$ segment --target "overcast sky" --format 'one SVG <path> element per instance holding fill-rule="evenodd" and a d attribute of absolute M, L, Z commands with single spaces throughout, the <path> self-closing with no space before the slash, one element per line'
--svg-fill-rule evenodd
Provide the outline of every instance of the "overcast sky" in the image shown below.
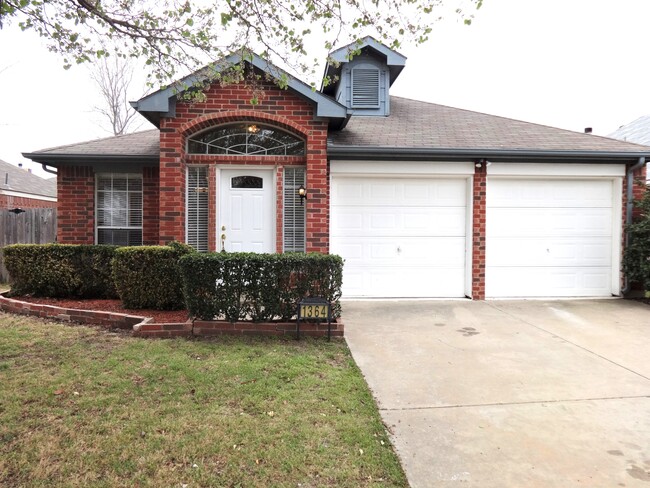
<path fill-rule="evenodd" d="M 469 28 L 451 19 L 435 25 L 431 39 L 427 44 L 401 49 L 408 58 L 406 67 L 392 88 L 391 94 L 578 131 L 592 126 L 595 134 L 605 135 L 643 115 L 650 114 L 650 43 L 647 31 L 650 18 L 650 0 L 486 0 Z M 21 153 L 110 135 L 94 110 L 100 102 L 86 68 L 77 66 L 65 71 L 59 58 L 47 51 L 35 34 L 20 32 L 16 25 L 0 31 L 0 159 L 37 170 L 40 166 L 22 158 Z M 145 121 L 140 129 L 153 128 Z M 133 99 L 140 96 L 136 87 Z"/>

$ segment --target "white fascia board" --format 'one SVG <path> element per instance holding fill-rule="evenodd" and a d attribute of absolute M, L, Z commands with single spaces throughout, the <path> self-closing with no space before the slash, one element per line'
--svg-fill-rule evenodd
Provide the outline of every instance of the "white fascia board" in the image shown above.
<path fill-rule="evenodd" d="M 342 175 L 373 175 L 400 176 L 405 177 L 421 175 L 457 175 L 470 176 L 474 174 L 474 163 L 442 162 L 398 161 L 350 161 L 338 160 L 330 162 L 330 170 L 331 174 Z"/>
<path fill-rule="evenodd" d="M 621 177 L 625 175 L 626 169 L 625 164 L 577 164 L 573 163 L 569 164 L 557 163 L 488 163 L 487 172 L 489 176 L 517 176 L 584 177 Z"/>
<path fill-rule="evenodd" d="M 58 200 L 54 197 L 49 197 L 47 196 L 28 193 L 3 189 L 0 190 L 0 195 L 3 195 L 31 199 L 51 202 L 55 202 Z"/>

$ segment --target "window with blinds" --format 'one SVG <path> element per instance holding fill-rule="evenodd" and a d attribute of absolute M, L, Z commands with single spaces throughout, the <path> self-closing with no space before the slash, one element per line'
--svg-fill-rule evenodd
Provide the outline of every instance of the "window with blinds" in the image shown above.
<path fill-rule="evenodd" d="M 97 244 L 111 244 L 125 246 L 142 245 L 143 194 L 142 189 L 142 174 L 128 174 L 106 173 L 97 175 L 96 182 L 96 216 Z"/>
<path fill-rule="evenodd" d="M 187 243 L 195 248 L 198 252 L 208 252 L 208 167 L 188 167 L 187 172 L 187 213 L 186 217 L 187 227 Z"/>
<path fill-rule="evenodd" d="M 298 189 L 301 185 L 305 185 L 305 168 L 285 168 L 284 173 L 283 217 L 284 221 L 284 252 L 292 251 L 305 252 L 305 206 L 301 204 Z"/>
<path fill-rule="evenodd" d="M 380 83 L 380 70 L 373 68 L 356 68 L 351 71 L 352 98 L 351 103 L 353 108 L 378 108 L 380 104 L 380 97 L 379 93 Z"/>

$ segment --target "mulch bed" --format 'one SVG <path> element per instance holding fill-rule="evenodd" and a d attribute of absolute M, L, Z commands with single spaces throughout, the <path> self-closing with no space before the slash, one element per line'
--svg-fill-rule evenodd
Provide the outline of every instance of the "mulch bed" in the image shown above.
<path fill-rule="evenodd" d="M 188 310 L 169 311 L 165 311 L 145 309 L 128 309 L 124 308 L 120 300 L 112 299 L 85 299 L 81 300 L 49 298 L 23 297 L 16 296 L 11 298 L 22 301 L 65 308 L 113 312 L 146 317 L 152 317 L 156 323 L 173 323 L 186 322 L 189 317 Z"/>

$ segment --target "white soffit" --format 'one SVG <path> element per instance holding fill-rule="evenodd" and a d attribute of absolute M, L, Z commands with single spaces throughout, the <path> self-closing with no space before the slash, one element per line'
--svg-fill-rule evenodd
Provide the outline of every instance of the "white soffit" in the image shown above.
<path fill-rule="evenodd" d="M 621 177 L 625 175 L 626 169 L 625 164 L 586 164 L 564 163 L 489 163 L 487 169 L 488 175 L 495 176 L 555 176 L 578 177 Z"/>
<path fill-rule="evenodd" d="M 338 160 L 330 162 L 330 171 L 332 174 L 347 175 L 362 175 L 366 174 L 398 176 L 427 175 L 465 175 L 469 176 L 474 174 L 474 164 L 470 162 L 465 163 L 447 162 L 382 161 L 344 161 Z"/>

